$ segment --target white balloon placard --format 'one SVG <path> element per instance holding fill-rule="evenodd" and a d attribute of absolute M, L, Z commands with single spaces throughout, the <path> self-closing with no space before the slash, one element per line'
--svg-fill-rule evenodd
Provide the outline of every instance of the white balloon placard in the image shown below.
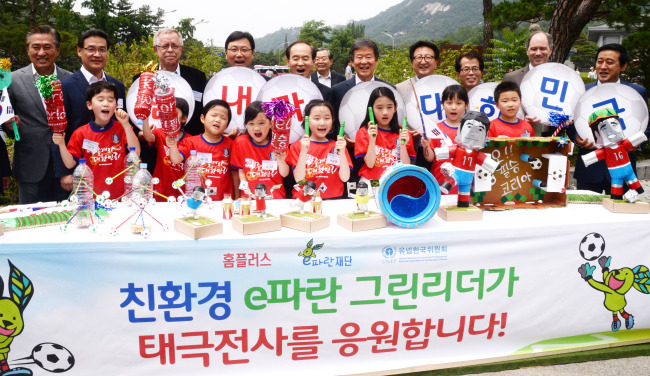
<path fill-rule="evenodd" d="M 588 122 L 590 115 L 597 110 L 608 108 L 612 109 L 618 113 L 621 125 L 627 138 L 636 133 L 645 131 L 647 127 L 649 118 L 648 109 L 643 97 L 633 88 L 623 84 L 613 83 L 604 83 L 606 84 L 597 85 L 589 90 L 581 96 L 574 110 L 574 120 L 576 129 L 581 138 L 594 142 L 594 138 Z"/>
<path fill-rule="evenodd" d="M 214 99 L 221 99 L 226 101 L 230 105 L 232 116 L 231 122 L 224 133 L 230 133 L 235 129 L 245 131 L 244 116 L 245 109 L 251 102 L 255 101 L 262 87 L 265 85 L 266 81 L 260 74 L 251 69 L 243 67 L 230 67 L 220 71 L 209 80 L 206 85 L 203 96 L 203 105 Z"/>
<path fill-rule="evenodd" d="M 441 133 L 436 125 L 446 118 L 442 103 L 442 93 L 447 86 L 460 84 L 451 78 L 441 75 L 431 75 L 418 80 L 409 90 L 405 101 L 407 121 L 410 128 L 422 133 L 422 122 L 423 120 L 428 138 L 441 138 Z M 420 116 L 421 109 L 422 119 Z"/>
<path fill-rule="evenodd" d="M 256 99 L 263 102 L 269 102 L 274 99 L 282 99 L 290 103 L 296 107 L 292 120 L 290 137 L 289 142 L 292 143 L 300 139 L 304 134 L 304 130 L 302 123 L 304 116 L 304 110 L 307 104 L 312 100 L 318 99 L 323 100 L 322 96 L 317 86 L 310 80 L 301 76 L 293 74 L 285 74 L 274 78 L 267 82 L 261 89 Z"/>
<path fill-rule="evenodd" d="M 175 90 L 174 96 L 185 99 L 189 106 L 189 113 L 187 122 L 191 119 L 195 106 L 195 102 L 194 95 L 190 86 L 181 76 L 172 72 L 164 71 L 157 71 L 169 78 L 171 87 Z M 134 112 L 140 77 L 138 77 L 132 84 L 126 96 L 126 110 L 132 122 L 141 129 L 141 125 L 138 124 L 138 120 L 135 116 Z M 156 97 L 154 94 L 151 112 L 149 118 L 149 124 L 154 128 L 159 128 L 161 123 L 160 122 L 159 114 L 156 102 Z"/>
<path fill-rule="evenodd" d="M 468 111 L 478 111 L 487 115 L 490 121 L 496 119 L 500 113 L 499 109 L 496 107 L 494 97 L 494 90 L 499 83 L 495 82 L 487 82 L 472 88 L 468 94 L 469 100 Z M 521 106 L 516 116 L 521 119 L 524 119 L 525 115 Z"/>
<path fill-rule="evenodd" d="M 345 121 L 345 133 L 350 139 L 355 140 L 356 134 L 366 116 L 368 106 L 368 102 L 371 92 L 378 87 L 385 87 L 391 89 L 396 98 L 397 106 L 397 114 L 400 125 L 405 113 L 405 107 L 402 99 L 396 89 L 385 83 L 378 81 L 367 81 L 359 84 L 350 89 L 344 96 L 341 101 L 339 109 L 339 122 Z"/>
<path fill-rule="evenodd" d="M 550 125 L 549 118 L 549 113 L 552 111 L 563 113 L 572 117 L 574 108 L 580 97 L 585 91 L 585 87 L 581 77 L 575 71 L 564 64 L 554 63 L 546 63 L 537 66 L 528 72 L 524 77 L 520 86 L 522 104 L 527 115 L 533 116 L 541 119 L 541 123 L 546 126 Z"/>

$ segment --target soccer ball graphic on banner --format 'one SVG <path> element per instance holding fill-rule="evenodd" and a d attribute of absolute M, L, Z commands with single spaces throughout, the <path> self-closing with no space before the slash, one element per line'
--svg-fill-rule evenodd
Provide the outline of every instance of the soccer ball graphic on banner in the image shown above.
<path fill-rule="evenodd" d="M 162 73 L 169 79 L 171 87 L 175 89 L 175 97 L 180 97 L 184 99 L 188 102 L 189 107 L 188 122 L 194 111 L 195 101 L 192 89 L 185 79 L 184 79 L 179 75 L 172 72 L 164 71 L 156 71 Z M 134 111 L 137 98 L 140 77 L 138 77 L 131 86 L 126 96 L 126 110 L 132 122 L 141 129 L 141 125 L 139 125 Z M 158 111 L 155 102 L 156 97 L 154 94 L 151 112 L 149 119 L 149 124 L 155 128 L 159 128 L 161 124 Z"/>
<path fill-rule="evenodd" d="M 267 82 L 261 89 L 256 100 L 264 102 L 269 102 L 274 99 L 282 99 L 290 103 L 296 107 L 294 115 L 292 118 L 290 138 L 288 142 L 292 143 L 300 139 L 304 134 L 304 130 L 302 123 L 304 116 L 303 112 L 307 104 L 312 100 L 318 99 L 323 100 L 322 96 L 316 85 L 310 80 L 301 76 L 293 74 L 286 74 L 274 78 Z"/>
<path fill-rule="evenodd" d="M 573 116 L 573 110 L 580 97 L 585 91 L 585 86 L 580 76 L 576 74 L 574 70 L 563 64 L 555 63 L 546 63 L 537 66 L 528 72 L 524 77 L 520 86 L 522 104 L 526 113 L 532 116 L 538 117 L 543 125 L 547 126 L 550 124 L 549 119 L 549 113 L 553 111 Z"/>
<path fill-rule="evenodd" d="M 389 85 L 385 83 L 377 81 L 371 81 L 358 84 L 349 90 L 344 96 L 341 101 L 339 109 L 339 122 L 345 121 L 345 133 L 350 139 L 355 140 L 356 134 L 358 130 L 361 126 L 367 112 L 369 98 L 372 91 L 378 87 L 386 87 L 390 89 L 395 96 L 397 104 L 397 113 L 399 125 L 401 123 L 405 113 L 403 100 L 397 91 Z"/>
<path fill-rule="evenodd" d="M 494 90 L 498 84 L 497 82 L 486 82 L 471 89 L 468 94 L 469 100 L 468 111 L 478 111 L 487 115 L 490 121 L 496 119 L 500 113 L 495 104 L 494 95 Z M 525 115 L 521 106 L 517 114 L 517 118 L 524 119 Z"/>
<path fill-rule="evenodd" d="M 230 67 L 220 71 L 207 82 L 203 95 L 203 105 L 214 99 L 221 99 L 227 101 L 231 107 L 232 119 L 225 133 L 230 133 L 236 128 L 242 131 L 245 131 L 244 116 L 245 108 L 252 102 L 256 100 L 259 92 L 266 82 L 262 76 L 253 70 L 245 67 Z"/>
<path fill-rule="evenodd" d="M 442 107 L 442 93 L 447 86 L 454 85 L 458 85 L 458 82 L 451 78 L 441 75 L 431 75 L 418 80 L 408 91 L 407 97 L 403 99 L 405 103 L 406 114 L 410 128 L 422 133 L 422 119 L 424 120 L 424 124 L 429 138 L 441 138 L 440 132 L 436 125 L 447 117 Z M 413 87 L 414 87 L 418 97 L 414 94 Z M 420 116 L 420 109 L 422 113 L 422 118 Z"/>
<path fill-rule="evenodd" d="M 593 261 L 599 258 L 603 253 L 605 249 L 605 240 L 600 234 L 596 233 L 589 233 L 583 237 L 579 245 L 579 250 L 580 254 L 585 260 L 589 261 Z"/>
<path fill-rule="evenodd" d="M 32 351 L 32 358 L 36 364 L 45 370 L 50 372 L 59 373 L 64 372 L 72 368 L 75 363 L 75 359 L 68 349 L 60 345 L 52 343 L 43 343 L 34 347 Z"/>
<path fill-rule="evenodd" d="M 612 83 L 605 83 L 594 87 L 590 89 L 580 97 L 579 101 L 575 107 L 574 114 L 575 127 L 581 138 L 594 142 L 594 137 L 589 125 L 588 119 L 593 112 L 599 109 L 609 108 L 613 109 L 618 113 L 620 122 L 626 137 L 631 136 L 638 132 L 644 132 L 647 126 L 649 117 L 647 105 L 644 101 L 642 96 L 632 88 L 624 84 Z"/>

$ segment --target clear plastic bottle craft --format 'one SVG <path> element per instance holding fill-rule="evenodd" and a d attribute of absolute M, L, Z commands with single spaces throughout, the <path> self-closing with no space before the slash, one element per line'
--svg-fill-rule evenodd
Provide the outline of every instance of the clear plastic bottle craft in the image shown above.
<path fill-rule="evenodd" d="M 143 199 L 148 203 L 153 197 L 153 187 L 152 176 L 150 172 L 148 171 L 146 163 L 139 163 L 139 169 L 136 173 L 133 178 L 133 193 L 131 197 L 133 201 L 137 203 Z"/>
<path fill-rule="evenodd" d="M 93 189 L 94 185 L 94 176 L 91 169 L 86 163 L 86 159 L 83 158 L 79 160 L 79 164 L 73 171 L 73 196 L 80 205 L 79 210 L 73 221 L 77 225 L 80 227 L 87 227 L 91 225 L 95 222 L 94 214 L 95 202 Z"/>
<path fill-rule="evenodd" d="M 139 168 L 139 166 L 141 161 L 139 156 L 136 152 L 134 147 L 129 147 L 129 151 L 125 159 L 125 167 L 126 171 L 124 174 L 124 185 L 127 199 L 131 197 L 131 191 L 133 179 Z"/>
<path fill-rule="evenodd" d="M 196 150 L 191 150 L 189 158 L 187 158 L 185 165 L 185 187 L 184 191 L 186 196 L 191 196 L 195 186 L 201 186 L 201 168 L 202 164 L 197 154 Z"/>

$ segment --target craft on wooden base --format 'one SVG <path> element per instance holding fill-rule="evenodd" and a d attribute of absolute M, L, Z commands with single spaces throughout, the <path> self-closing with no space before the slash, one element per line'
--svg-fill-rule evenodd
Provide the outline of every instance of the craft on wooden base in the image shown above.
<path fill-rule="evenodd" d="M 198 216 L 198 218 L 192 217 L 183 217 L 174 219 L 174 229 L 183 234 L 194 239 L 198 239 L 221 234 L 223 233 L 223 222 L 203 216 Z"/>
<path fill-rule="evenodd" d="M 447 206 L 442 206 L 439 208 L 437 213 L 439 217 L 446 221 L 450 222 L 465 221 L 478 221 L 482 220 L 482 215 L 483 211 L 476 206 L 470 205 L 469 207 Z"/>
<path fill-rule="evenodd" d="M 281 230 L 281 221 L 278 217 L 268 214 L 265 219 L 255 214 L 250 215 L 233 217 L 232 222 L 233 229 L 244 235 L 249 235 L 270 232 Z"/>
<path fill-rule="evenodd" d="M 329 227 L 330 223 L 330 216 L 309 212 L 300 213 L 299 211 L 293 211 L 280 215 L 282 226 L 304 232 L 314 232 Z"/>

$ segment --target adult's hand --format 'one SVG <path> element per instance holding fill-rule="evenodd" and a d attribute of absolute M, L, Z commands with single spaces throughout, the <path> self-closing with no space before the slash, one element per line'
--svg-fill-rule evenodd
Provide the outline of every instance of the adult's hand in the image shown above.
<path fill-rule="evenodd" d="M 582 138 L 578 135 L 576 135 L 575 140 L 576 145 L 577 145 L 582 148 L 587 149 L 594 149 L 596 148 L 594 143 L 590 141 L 589 140 L 588 138 L 584 139 Z"/>
<path fill-rule="evenodd" d="M 71 175 L 67 175 L 60 178 L 61 187 L 65 190 L 67 191 L 71 191 L 73 186 L 73 180 L 72 173 Z"/>

